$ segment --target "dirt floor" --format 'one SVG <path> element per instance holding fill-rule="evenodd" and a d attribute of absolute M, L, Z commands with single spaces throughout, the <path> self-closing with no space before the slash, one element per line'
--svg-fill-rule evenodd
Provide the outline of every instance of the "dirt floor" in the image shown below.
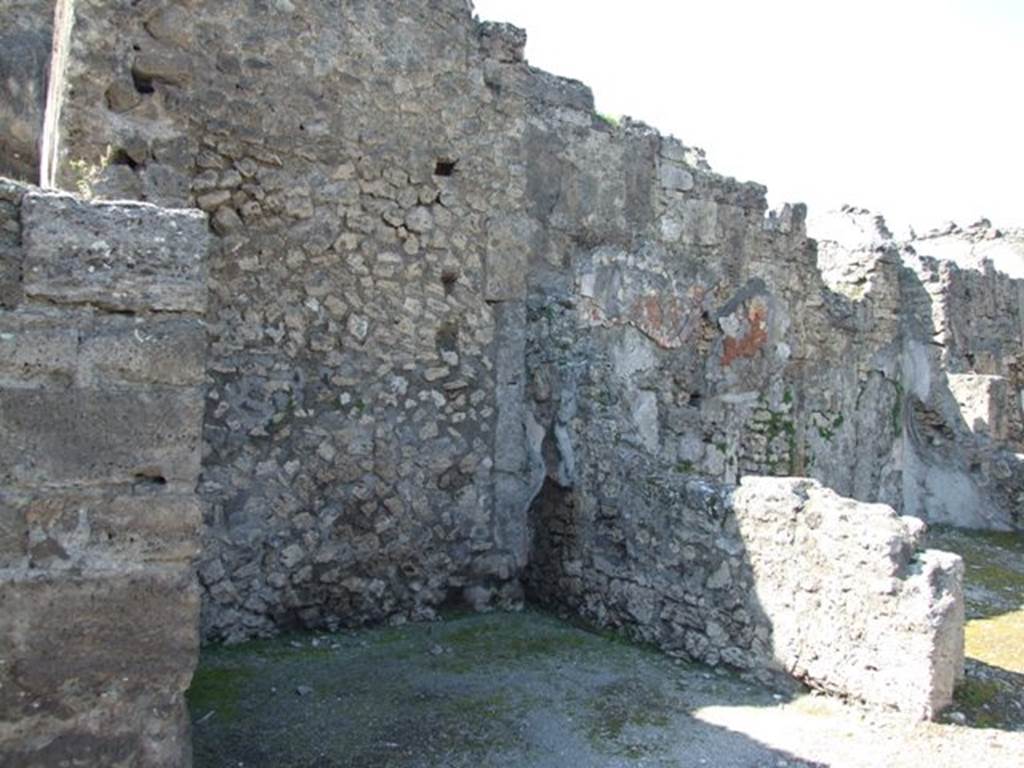
<path fill-rule="evenodd" d="M 401 768 L 683 766 L 972 766 L 1020 768 L 1024 765 L 1024 540 L 1020 537 L 937 530 L 930 544 L 962 553 L 966 559 L 969 612 L 967 677 L 954 705 L 938 723 L 915 724 L 894 713 L 873 710 L 810 693 L 787 698 L 723 672 L 681 662 L 538 612 L 451 617 L 439 623 L 333 634 L 289 636 L 237 646 L 205 649 L 189 698 L 194 723 L 195 768 Z"/>

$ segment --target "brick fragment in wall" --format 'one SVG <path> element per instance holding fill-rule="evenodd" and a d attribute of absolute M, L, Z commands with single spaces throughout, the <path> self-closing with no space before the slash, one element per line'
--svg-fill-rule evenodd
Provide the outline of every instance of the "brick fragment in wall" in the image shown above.
<path fill-rule="evenodd" d="M 134 699 L 155 691 L 171 696 L 185 689 L 198 657 L 198 622 L 185 618 L 198 616 L 198 592 L 189 566 L 173 567 L 77 574 L 29 572 L 6 580 L 0 599 L 0 646 L 11 663 L 4 664 L 1 716 L 4 724 L 27 718 L 45 716 L 60 721 L 89 713 L 103 697 L 118 697 L 123 708 L 131 709 Z"/>
<path fill-rule="evenodd" d="M 45 385 L 66 386 L 73 381 L 80 386 L 112 385 L 139 385 L 196 386 L 202 383 L 205 365 L 206 331 L 198 318 L 101 316 L 85 313 L 75 316 L 47 307 L 0 314 L 0 378 L 22 386 Z M 68 323 L 72 318 L 76 328 Z"/>
<path fill-rule="evenodd" d="M 168 493 L 151 478 L 139 478 L 133 487 L 118 491 L 91 489 L 52 491 L 0 490 L 0 507 L 4 517 L 1 556 L 10 567 L 25 564 L 31 569 L 61 571 L 79 568 L 113 568 L 153 564 L 189 562 L 199 554 L 198 537 L 202 515 L 195 495 Z"/>

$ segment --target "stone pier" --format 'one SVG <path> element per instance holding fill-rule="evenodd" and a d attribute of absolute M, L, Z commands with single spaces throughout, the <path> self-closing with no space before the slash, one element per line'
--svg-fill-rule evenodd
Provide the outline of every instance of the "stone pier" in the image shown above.
<path fill-rule="evenodd" d="M 204 325 L 207 228 L 205 215 L 135 203 L 91 203 L 0 180 L 0 462 L 0 765 L 36 768 L 70 765 L 179 768 L 191 763 L 184 698 L 198 655 L 199 592 L 193 569 L 201 517 L 195 490 L 199 472 L 206 339 Z"/>

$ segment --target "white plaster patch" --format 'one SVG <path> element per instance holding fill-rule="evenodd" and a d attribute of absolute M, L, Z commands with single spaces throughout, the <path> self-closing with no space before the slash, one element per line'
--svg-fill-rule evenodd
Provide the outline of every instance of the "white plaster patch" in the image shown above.
<path fill-rule="evenodd" d="M 645 448 L 653 454 L 658 453 L 660 447 L 658 426 L 659 422 L 659 413 L 657 395 L 654 391 L 644 390 L 636 393 L 631 403 L 631 414 L 641 442 Z"/>
<path fill-rule="evenodd" d="M 930 380 L 931 376 L 930 363 L 927 351 L 924 346 L 919 342 L 912 340 L 906 344 L 902 361 L 903 377 L 907 390 L 921 400 L 926 400 L 930 392 Z"/>
<path fill-rule="evenodd" d="M 652 343 L 647 337 L 631 327 L 626 327 L 619 340 L 612 348 L 612 357 L 613 367 L 616 377 L 623 379 L 627 379 L 637 372 L 650 370 L 656 366 L 657 362 Z"/>

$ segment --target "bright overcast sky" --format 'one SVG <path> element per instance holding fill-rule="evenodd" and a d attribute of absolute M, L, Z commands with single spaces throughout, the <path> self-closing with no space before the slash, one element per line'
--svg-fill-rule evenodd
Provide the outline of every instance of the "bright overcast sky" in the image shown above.
<path fill-rule="evenodd" d="M 473 0 L 480 18 L 511 22 L 528 30 L 527 58 L 532 65 L 586 82 L 594 91 L 598 111 L 613 115 L 628 114 L 705 151 L 715 171 L 767 184 L 772 205 L 787 201 L 807 201 L 813 213 L 849 202 L 881 212 L 895 224 L 933 225 L 950 218 L 966 225 L 984 214 L 1001 226 L 1024 223 L 1024 0 L 632 0 L 623 3 L 594 0 Z"/>

